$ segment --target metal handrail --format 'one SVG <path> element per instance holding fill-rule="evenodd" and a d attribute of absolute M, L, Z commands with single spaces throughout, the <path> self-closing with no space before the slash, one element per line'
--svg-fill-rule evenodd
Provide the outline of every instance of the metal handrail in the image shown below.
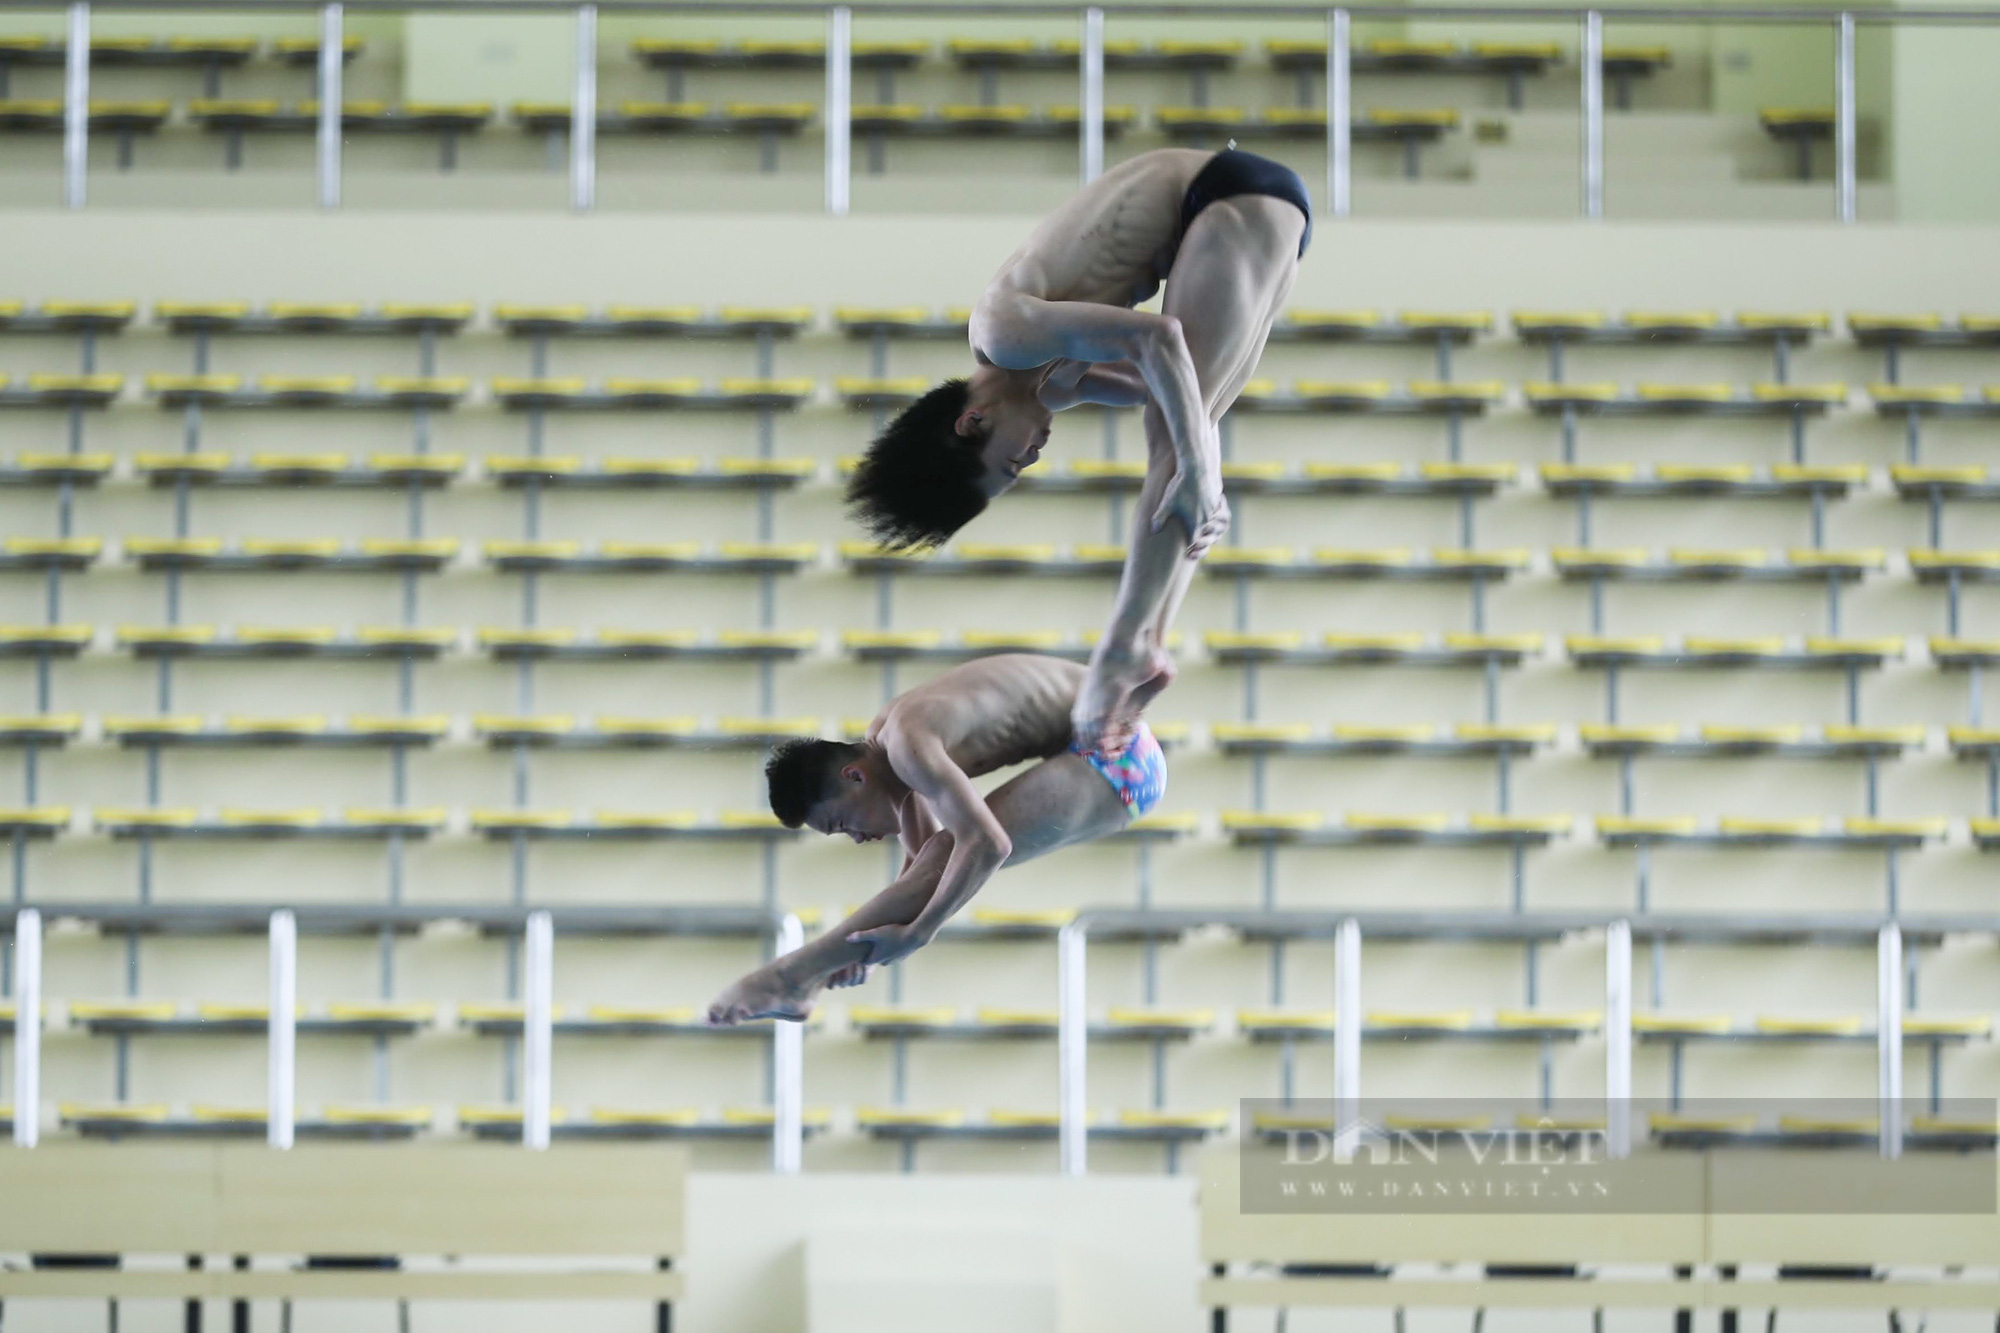
<path fill-rule="evenodd" d="M 1360 999 L 1360 962 L 1364 920 L 1385 914 L 1347 911 L 1284 911 L 1084 909 L 1058 931 L 1058 1171 L 1067 1176 L 1087 1174 L 1088 1077 L 1087 939 L 1098 924 L 1148 939 L 1205 927 L 1260 928 L 1281 920 L 1295 931 L 1333 939 L 1335 988 L 1333 1099 L 1336 1125 L 1358 1115 L 1363 1017 Z M 1666 919 L 1642 913 L 1566 913 L 1558 917 L 1565 930 L 1602 930 L 1605 953 L 1604 1035 L 1608 1149 L 1614 1158 L 1631 1153 L 1633 1006 L 1632 940 L 1635 934 L 1661 936 Z M 1884 1158 L 1901 1156 L 1904 1046 L 1905 920 L 1876 918 L 1862 936 L 1863 918 L 1825 918 L 1874 948 L 1877 964 L 1876 1040 L 1878 1051 L 1879 1151 Z M 1954 921 L 1965 929 L 2000 932 L 2000 915 Z"/>
<path fill-rule="evenodd" d="M 1824 25 L 1836 21 L 1837 12 L 1807 6 L 1751 6 L 1743 8 L 1640 5 L 1541 5 L 1519 8 L 1488 4 L 1360 5 L 1342 7 L 1359 19 L 1428 20 L 1486 19 L 1528 23 L 1579 19 L 1597 11 L 1616 21 L 1681 23 L 1721 26 L 1754 23 Z M 599 13 L 732 16 L 753 20 L 774 17 L 824 16 L 832 6 L 800 0 L 776 3 L 736 3 L 731 0 L 595 0 Z M 848 6 L 857 15 L 884 16 L 911 15 L 999 17 L 1077 16 L 1085 5 L 1039 1 L 1017 4 L 936 0 L 861 0 Z M 345 9 L 354 13 L 569 14 L 578 9 L 578 0 L 344 0 Z M 1328 11 L 1324 4 L 1112 4 L 1100 6 L 1108 18 L 1319 18 Z M 1853 10 L 1856 23 L 1883 26 L 1914 24 L 1962 25 L 2000 23 L 2000 7 Z M 322 0 L 201 0 L 190 7 L 205 12 L 297 12 L 323 9 Z M 117 12 L 158 11 L 158 0 L 91 0 L 94 8 Z M 0 0 L 0 10 L 49 11 L 49 0 Z"/>
<path fill-rule="evenodd" d="M 1495 20 L 1513 23 L 1578 22 L 1582 104 L 1581 216 L 1602 218 L 1604 185 L 1603 22 L 1831 25 L 1836 39 L 1834 216 L 1843 223 L 1857 220 L 1856 35 L 1859 25 L 2000 24 L 2000 8 L 1851 10 L 1834 12 L 1802 7 L 1695 8 L 1680 6 L 1541 6 L 1517 9 L 1491 5 L 1300 5 L 976 3 L 949 4 L 931 0 L 863 0 L 859 3 L 728 3 L 723 0 L 236 0 L 208 0 L 201 9 L 218 12 L 319 12 L 321 33 L 318 198 L 323 209 L 339 205 L 341 172 L 339 109 L 341 31 L 346 13 L 567 14 L 575 18 L 575 72 L 570 121 L 571 207 L 589 212 L 596 204 L 596 41 L 599 14 L 724 15 L 745 18 L 824 17 L 828 29 L 825 127 L 826 211 L 840 217 L 849 211 L 851 178 L 852 22 L 855 16 L 980 15 L 1073 17 L 1081 26 L 1079 145 L 1081 179 L 1088 183 L 1102 169 L 1104 136 L 1103 33 L 1106 18 L 1322 18 L 1328 35 L 1326 212 L 1341 218 L 1351 211 L 1351 24 L 1354 19 Z M 110 12 L 152 9 L 151 0 L 73 0 L 66 8 L 67 51 L 64 96 L 64 203 L 73 209 L 85 206 L 88 163 L 89 24 L 92 5 Z M 0 11 L 47 8 L 30 0 L 0 0 Z"/>
<path fill-rule="evenodd" d="M 0 923 L 13 941 L 13 1024 L 3 1035 L 13 1038 L 13 1142 L 17 1147 L 37 1147 L 41 1125 L 41 1053 L 44 919 L 41 909 L 24 906 Z M 521 1143 L 532 1151 L 549 1147 L 552 1122 L 554 919 L 548 908 L 528 912 L 525 923 L 522 1122 Z M 268 929 L 267 1089 L 266 1142 L 277 1150 L 292 1148 L 295 1134 L 298 918 L 293 908 L 272 909 Z M 795 1175 L 801 1168 L 803 1129 L 803 1025 L 779 1022 L 773 1032 L 771 1076 L 773 1113 L 772 1170 Z M 770 908 L 762 912 L 779 955 L 803 944 L 803 926 L 795 913 Z"/>

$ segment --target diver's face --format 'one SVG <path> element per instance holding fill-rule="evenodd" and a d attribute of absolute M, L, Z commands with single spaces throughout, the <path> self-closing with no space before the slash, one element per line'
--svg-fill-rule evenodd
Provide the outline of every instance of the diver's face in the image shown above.
<path fill-rule="evenodd" d="M 807 826 L 826 836 L 846 836 L 858 844 L 878 841 L 900 833 L 900 823 L 894 802 L 860 765 L 847 765 L 839 773 L 835 792 L 815 805 L 806 820 Z"/>
<path fill-rule="evenodd" d="M 1008 401 L 996 404 L 981 414 L 987 432 L 979 447 L 983 470 L 980 487 L 990 500 L 1012 489 L 1022 472 L 1037 461 L 1051 434 L 1051 414 L 1036 401 Z"/>

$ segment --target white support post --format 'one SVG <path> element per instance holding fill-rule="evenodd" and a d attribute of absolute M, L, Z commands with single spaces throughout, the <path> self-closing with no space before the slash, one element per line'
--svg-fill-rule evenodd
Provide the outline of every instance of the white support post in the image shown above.
<path fill-rule="evenodd" d="M 42 1001 L 42 922 L 37 909 L 23 909 L 16 914 L 14 941 L 15 956 L 14 981 L 15 991 L 13 1109 L 12 1139 L 16 1147 L 33 1148 L 39 1139 L 40 1100 L 39 1080 Z"/>
<path fill-rule="evenodd" d="M 343 5 L 328 2 L 321 7 L 320 44 L 318 55 L 318 118 L 316 130 L 318 201 L 321 209 L 336 209 L 341 205 L 345 50 Z"/>
<path fill-rule="evenodd" d="M 1879 929 L 1877 955 L 1877 992 L 1879 1151 L 1884 1158 L 1901 1157 L 1903 1144 L 1903 995 L 1904 975 L 1902 934 L 1898 925 L 1891 921 Z"/>
<path fill-rule="evenodd" d="M 803 1126 L 803 1023 L 779 1021 L 773 1027 L 773 1111 L 772 1169 L 777 1174 L 798 1175 L 802 1167 Z M 797 915 L 787 912 L 780 923 L 776 947 L 778 957 L 795 950 L 803 944 L 803 926 Z"/>
<path fill-rule="evenodd" d="M 826 104 L 824 118 L 826 153 L 826 211 L 833 216 L 846 216 L 850 210 L 851 167 L 852 71 L 851 8 L 841 5 L 829 10 L 826 49 Z"/>
<path fill-rule="evenodd" d="M 570 147 L 571 205 L 575 212 L 588 212 L 594 208 L 596 192 L 597 66 L 597 6 L 593 4 L 578 5 L 575 18 L 574 80 L 571 112 Z"/>
<path fill-rule="evenodd" d="M 549 1147 L 552 1097 L 553 927 L 550 913 L 543 910 L 530 913 L 527 919 L 524 970 L 523 1112 L 522 1145 L 532 1151 Z"/>
<path fill-rule="evenodd" d="M 1581 76 L 1582 92 L 1582 212 L 1587 219 L 1598 219 L 1603 217 L 1604 173 L 1603 25 L 1603 13 L 1593 10 L 1586 13 L 1582 26 Z"/>
<path fill-rule="evenodd" d="M 294 912 L 282 909 L 273 912 L 269 922 L 269 990 L 267 1020 L 268 1042 L 267 1143 L 274 1149 L 290 1149 L 294 1144 L 296 1113 L 297 932 Z"/>
<path fill-rule="evenodd" d="M 1604 1027 L 1606 1073 L 1605 1080 L 1607 1152 L 1613 1160 L 1628 1157 L 1631 1151 L 1632 1048 L 1632 943 L 1630 922 L 1616 921 L 1606 928 L 1606 979 Z"/>
<path fill-rule="evenodd" d="M 1840 223 L 1856 222 L 1857 200 L 1856 120 L 1856 26 L 1854 13 L 1844 12 L 1838 18 L 1836 32 L 1835 89 L 1836 113 L 1835 139 L 1836 159 L 1836 214 Z"/>
<path fill-rule="evenodd" d="M 1346 9 L 1334 9 L 1327 15 L 1326 118 L 1328 129 L 1327 154 L 1327 212 L 1334 217 L 1346 217 L 1351 213 L 1352 155 L 1351 117 L 1351 59 L 1350 14 Z"/>
<path fill-rule="evenodd" d="M 1104 13 L 1102 7 L 1092 6 L 1084 10 L 1082 24 L 1080 112 L 1081 158 L 1081 181 L 1087 185 L 1101 175 L 1104 169 Z"/>
<path fill-rule="evenodd" d="M 1086 927 L 1075 920 L 1062 927 L 1058 935 L 1059 1168 L 1065 1176 L 1083 1176 L 1087 1170 L 1088 1111 L 1087 1106 L 1087 1064 Z"/>
<path fill-rule="evenodd" d="M 64 205 L 71 210 L 85 207 L 87 196 L 89 105 L 90 11 L 88 4 L 78 0 L 67 7 L 64 95 Z"/>
<path fill-rule="evenodd" d="M 1360 1109 L 1361 1038 L 1364 1019 L 1361 1003 L 1361 934 L 1358 921 L 1351 917 L 1340 922 L 1335 934 L 1334 963 L 1335 1014 L 1333 1088 L 1334 1109 L 1333 1124 L 1336 1135 L 1344 1133 L 1358 1118 Z"/>

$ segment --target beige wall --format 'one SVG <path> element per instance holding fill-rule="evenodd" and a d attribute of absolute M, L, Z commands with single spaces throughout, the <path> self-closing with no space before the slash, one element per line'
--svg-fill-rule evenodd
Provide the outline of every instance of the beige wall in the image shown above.
<path fill-rule="evenodd" d="M 997 1333 L 1190 1333 L 1206 1324 L 1193 1299 L 1198 1263 L 1193 1179 L 1062 1180 L 1050 1177 L 808 1177 L 792 1180 L 708 1172 L 690 1180 L 687 1327 L 700 1333 L 927 1333 L 940 1327 Z"/>
<path fill-rule="evenodd" d="M 1992 75 L 2000 56 L 2000 32 L 1989 26 L 1955 28 L 1913 26 L 1897 31 L 1894 40 L 1895 116 L 1890 129 L 1899 182 L 1899 206 L 1910 220 L 1984 223 L 2000 215 L 2000 149 L 1990 129 L 2000 111 L 2000 87 Z"/>
<path fill-rule="evenodd" d="M 574 84 L 574 20 L 562 15 L 494 15 L 461 16 L 434 13 L 413 15 L 403 20 L 401 36 L 405 61 L 404 96 L 410 100 L 441 102 L 488 102 L 504 105 L 517 101 L 569 101 Z"/>

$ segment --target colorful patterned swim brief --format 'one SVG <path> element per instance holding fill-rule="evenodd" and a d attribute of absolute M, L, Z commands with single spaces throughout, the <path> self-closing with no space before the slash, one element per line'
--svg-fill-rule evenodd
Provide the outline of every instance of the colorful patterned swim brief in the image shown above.
<path fill-rule="evenodd" d="M 1085 751 L 1073 740 L 1070 750 L 1083 758 L 1108 781 L 1135 818 L 1143 817 L 1159 804 L 1166 791 L 1166 766 L 1162 749 L 1150 728 L 1142 721 L 1132 742 L 1121 756 L 1115 759 Z"/>

